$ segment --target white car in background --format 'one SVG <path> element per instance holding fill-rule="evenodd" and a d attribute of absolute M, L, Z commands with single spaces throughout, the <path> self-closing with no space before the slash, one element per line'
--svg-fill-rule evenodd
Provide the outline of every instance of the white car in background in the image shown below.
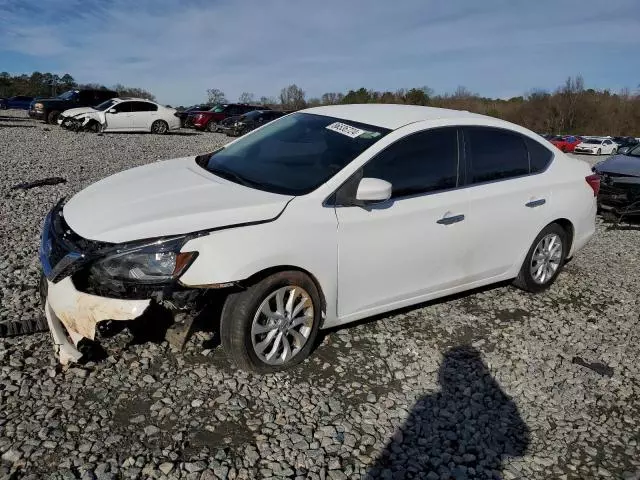
<path fill-rule="evenodd" d="M 85 129 L 98 132 L 149 132 L 159 134 L 163 134 L 180 128 L 180 121 L 175 109 L 162 106 L 152 101 L 140 98 L 112 98 L 95 107 L 76 108 L 64 111 L 58 118 L 57 122 L 65 128 L 80 129 Z"/>
<path fill-rule="evenodd" d="M 617 153 L 618 146 L 611 138 L 593 137 L 585 138 L 585 139 L 574 148 L 574 153 L 590 154 L 599 155 L 603 154 L 608 155 Z"/>
<path fill-rule="evenodd" d="M 506 280 L 529 292 L 540 292 L 554 283 L 566 260 L 583 248 L 595 232 L 596 198 L 600 181 L 586 162 L 565 155 L 531 131 L 502 120 L 466 112 L 418 106 L 369 104 L 316 107 L 284 116 L 208 154 L 153 163 L 121 172 L 88 186 L 65 203 L 59 202 L 45 219 L 40 248 L 42 271 L 41 290 L 55 346 L 62 362 L 78 361 L 100 322 L 132 320 L 160 308 L 184 322 L 185 312 L 199 313 L 204 295 L 221 305 L 220 338 L 228 356 L 241 368 L 262 372 L 278 371 L 302 361 L 312 350 L 319 331 L 403 307 Z M 160 328 L 159 323 L 151 321 L 148 328 Z"/>

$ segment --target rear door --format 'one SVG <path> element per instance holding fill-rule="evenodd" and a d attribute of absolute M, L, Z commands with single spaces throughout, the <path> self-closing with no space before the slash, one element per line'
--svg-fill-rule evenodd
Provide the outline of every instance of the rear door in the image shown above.
<path fill-rule="evenodd" d="M 150 131 L 152 122 L 157 119 L 158 113 L 158 106 L 150 102 L 133 101 L 131 106 L 132 114 L 132 126 L 134 130 Z"/>
<path fill-rule="evenodd" d="M 464 252 L 470 241 L 465 217 L 467 210 L 466 189 L 458 189 L 459 148 L 457 127 L 448 127 L 414 133 L 403 138 L 388 147 L 366 164 L 361 171 L 362 176 L 387 180 L 392 184 L 393 191 L 392 198 L 388 201 L 365 208 L 358 206 L 337 206 L 339 263 L 338 268 L 338 314 L 343 319 L 373 313 L 385 308 L 406 305 L 428 294 L 453 287 L 463 282 Z M 348 181 L 343 188 L 350 188 Z"/>
<path fill-rule="evenodd" d="M 469 204 L 468 227 L 474 238 L 472 250 L 466 260 L 465 267 L 468 279 L 472 281 L 484 280 L 504 274 L 512 268 L 529 248 L 536 236 L 546 224 L 548 206 L 551 200 L 551 188 L 544 172 L 552 156 L 552 152 L 537 142 L 511 130 L 486 127 L 465 127 L 464 131 L 467 187 Z"/>

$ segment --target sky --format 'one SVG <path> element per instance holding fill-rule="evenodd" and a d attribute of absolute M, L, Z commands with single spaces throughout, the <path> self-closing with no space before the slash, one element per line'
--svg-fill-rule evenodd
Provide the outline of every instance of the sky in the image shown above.
<path fill-rule="evenodd" d="M 349 0 L 0 0 L 0 70 L 12 73 L 50 72 L 59 74 L 70 73 L 78 82 L 141 87 L 153 92 L 162 104 L 188 105 L 205 101 L 207 88 L 220 88 L 232 102 L 244 91 L 277 98 L 280 89 L 295 82 L 309 97 L 363 87 L 381 90 L 428 86 L 438 93 L 453 92 L 460 85 L 484 96 L 508 98 L 536 89 L 555 89 L 570 75 L 583 74 L 587 88 L 638 89 L 640 82 L 640 0 L 405 0 L 390 2 Z"/>

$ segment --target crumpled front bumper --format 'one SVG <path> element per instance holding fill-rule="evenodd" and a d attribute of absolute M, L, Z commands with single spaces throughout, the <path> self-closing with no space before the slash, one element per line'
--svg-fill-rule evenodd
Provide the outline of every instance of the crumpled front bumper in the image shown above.
<path fill-rule="evenodd" d="M 109 320 L 123 321 L 132 320 L 142 315 L 145 310 L 149 307 L 151 300 L 128 300 L 102 297 L 81 292 L 76 289 L 70 277 L 66 277 L 55 284 L 47 279 L 47 290 L 45 308 L 45 314 L 53 339 L 55 351 L 63 365 L 80 360 L 83 354 L 77 348 L 80 341 L 84 338 L 95 340 L 96 326 L 99 322 Z"/>

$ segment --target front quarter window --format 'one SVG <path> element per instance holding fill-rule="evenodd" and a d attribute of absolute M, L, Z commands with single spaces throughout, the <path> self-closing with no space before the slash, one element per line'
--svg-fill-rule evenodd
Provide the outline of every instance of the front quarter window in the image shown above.
<path fill-rule="evenodd" d="M 287 195 L 302 195 L 313 191 L 328 180 L 364 151 L 388 133 L 387 129 L 326 116 L 304 113 L 296 113 L 277 120 L 212 154 L 204 168 L 221 177 L 250 187 Z"/>

